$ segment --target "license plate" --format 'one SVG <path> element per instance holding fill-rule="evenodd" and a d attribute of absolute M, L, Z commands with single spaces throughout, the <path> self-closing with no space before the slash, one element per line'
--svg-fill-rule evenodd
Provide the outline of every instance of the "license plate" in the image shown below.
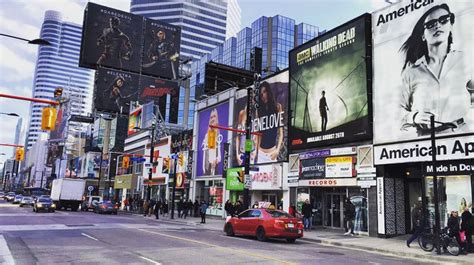
<path fill-rule="evenodd" d="M 294 224 L 290 223 L 288 224 L 288 228 L 294 228 Z"/>

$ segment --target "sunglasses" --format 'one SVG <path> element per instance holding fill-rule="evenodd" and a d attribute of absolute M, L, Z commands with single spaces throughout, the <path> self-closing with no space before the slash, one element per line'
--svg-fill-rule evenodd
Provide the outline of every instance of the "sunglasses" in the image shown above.
<path fill-rule="evenodd" d="M 438 19 L 434 19 L 430 20 L 425 23 L 424 24 L 424 28 L 429 30 L 433 29 L 435 25 L 439 23 L 439 24 L 443 25 L 447 24 L 451 17 L 451 14 L 447 14 L 449 15 L 444 15 L 439 17 Z"/>

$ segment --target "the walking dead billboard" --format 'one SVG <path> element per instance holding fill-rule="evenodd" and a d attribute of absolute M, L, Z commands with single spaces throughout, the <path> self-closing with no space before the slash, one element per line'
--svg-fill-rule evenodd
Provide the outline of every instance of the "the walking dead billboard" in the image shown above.
<path fill-rule="evenodd" d="M 371 50 L 369 46 L 371 38 L 370 27 L 370 14 L 365 14 L 329 32 L 290 51 L 290 107 L 292 115 L 289 144 L 291 149 L 303 149 L 370 138 L 371 134 L 370 113 L 371 109 L 370 94 L 371 84 L 369 80 L 371 75 Z"/>

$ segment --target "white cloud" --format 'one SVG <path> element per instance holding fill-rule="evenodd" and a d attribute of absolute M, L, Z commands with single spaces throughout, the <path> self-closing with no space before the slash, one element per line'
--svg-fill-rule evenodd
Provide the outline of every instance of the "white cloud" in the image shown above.
<path fill-rule="evenodd" d="M 27 79 L 31 81 L 34 73 L 35 65 L 35 60 L 28 60 L 23 56 L 22 52 L 25 49 L 17 49 L 15 45 L 15 47 L 8 47 L 2 43 L 0 45 L 0 58 L 2 63 L 0 65 L 0 73 L 2 73 L 2 80 L 9 82 L 16 82 Z"/>

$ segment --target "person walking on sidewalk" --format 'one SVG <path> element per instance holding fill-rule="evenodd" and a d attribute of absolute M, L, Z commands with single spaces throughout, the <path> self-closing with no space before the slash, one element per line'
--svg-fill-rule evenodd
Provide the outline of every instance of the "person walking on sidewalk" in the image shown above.
<path fill-rule="evenodd" d="M 410 244 L 415 240 L 423 233 L 424 225 L 424 213 L 421 201 L 418 201 L 412 211 L 412 219 L 413 229 L 412 236 L 408 239 L 406 243 L 407 247 L 410 247 Z"/>
<path fill-rule="evenodd" d="M 134 210 L 134 206 L 133 202 L 134 204 L 134 199 L 131 197 L 133 196 L 129 197 L 128 202 L 130 211 L 133 211 Z"/>
<path fill-rule="evenodd" d="M 469 254 L 472 250 L 472 237 L 473 233 L 474 221 L 473 217 L 469 210 L 472 207 L 470 206 L 466 207 L 465 207 L 463 212 L 461 215 L 461 229 L 465 234 L 466 239 L 465 240 L 464 245 L 465 243 L 465 251 Z"/>
<path fill-rule="evenodd" d="M 168 217 L 169 207 L 168 202 L 166 199 L 163 205 L 162 204 L 163 212 L 163 216 L 164 216 Z"/>
<path fill-rule="evenodd" d="M 311 229 L 311 221 L 312 211 L 312 207 L 308 199 L 306 199 L 302 207 L 303 221 L 304 226 L 304 230 L 308 231 L 309 230 Z"/>
<path fill-rule="evenodd" d="M 154 199 L 151 199 L 150 202 L 148 210 L 148 215 L 149 217 L 153 214 L 155 205 L 156 203 Z"/>
<path fill-rule="evenodd" d="M 188 216 L 192 217 L 193 215 L 193 203 L 191 199 L 188 199 L 187 203 L 185 204 L 187 204 Z"/>
<path fill-rule="evenodd" d="M 201 223 L 204 224 L 206 223 L 206 213 L 208 206 L 206 202 L 206 201 L 203 200 L 201 203 L 200 207 Z"/>
<path fill-rule="evenodd" d="M 159 220 L 159 216 L 160 210 L 162 206 L 161 202 L 162 201 L 158 200 L 155 205 L 154 210 L 154 214 L 157 220 L 158 218 Z"/>
<path fill-rule="evenodd" d="M 352 237 L 354 234 L 354 225 L 355 211 L 355 207 L 352 203 L 349 198 L 346 198 L 346 200 L 344 204 L 344 226 L 346 233 L 345 231 L 344 235 L 349 235 L 349 233 Z"/>
<path fill-rule="evenodd" d="M 227 216 L 231 216 L 232 217 L 234 213 L 234 207 L 232 203 L 229 201 L 231 200 L 227 200 L 225 204 L 225 208 L 224 208 L 226 212 Z"/>
<path fill-rule="evenodd" d="M 193 205 L 194 211 L 194 217 L 198 217 L 199 215 L 199 208 L 200 206 L 198 200 L 196 199 Z"/>
<path fill-rule="evenodd" d="M 186 219 L 186 218 L 188 214 L 188 205 L 186 201 L 184 200 L 182 203 L 182 218 Z"/>
<path fill-rule="evenodd" d="M 178 217 L 178 218 L 182 218 L 183 204 L 183 199 L 180 199 L 177 205 Z"/>
<path fill-rule="evenodd" d="M 144 214 L 145 218 L 148 212 L 149 205 L 149 201 L 147 200 L 145 200 L 143 204 L 143 205 Z"/>

